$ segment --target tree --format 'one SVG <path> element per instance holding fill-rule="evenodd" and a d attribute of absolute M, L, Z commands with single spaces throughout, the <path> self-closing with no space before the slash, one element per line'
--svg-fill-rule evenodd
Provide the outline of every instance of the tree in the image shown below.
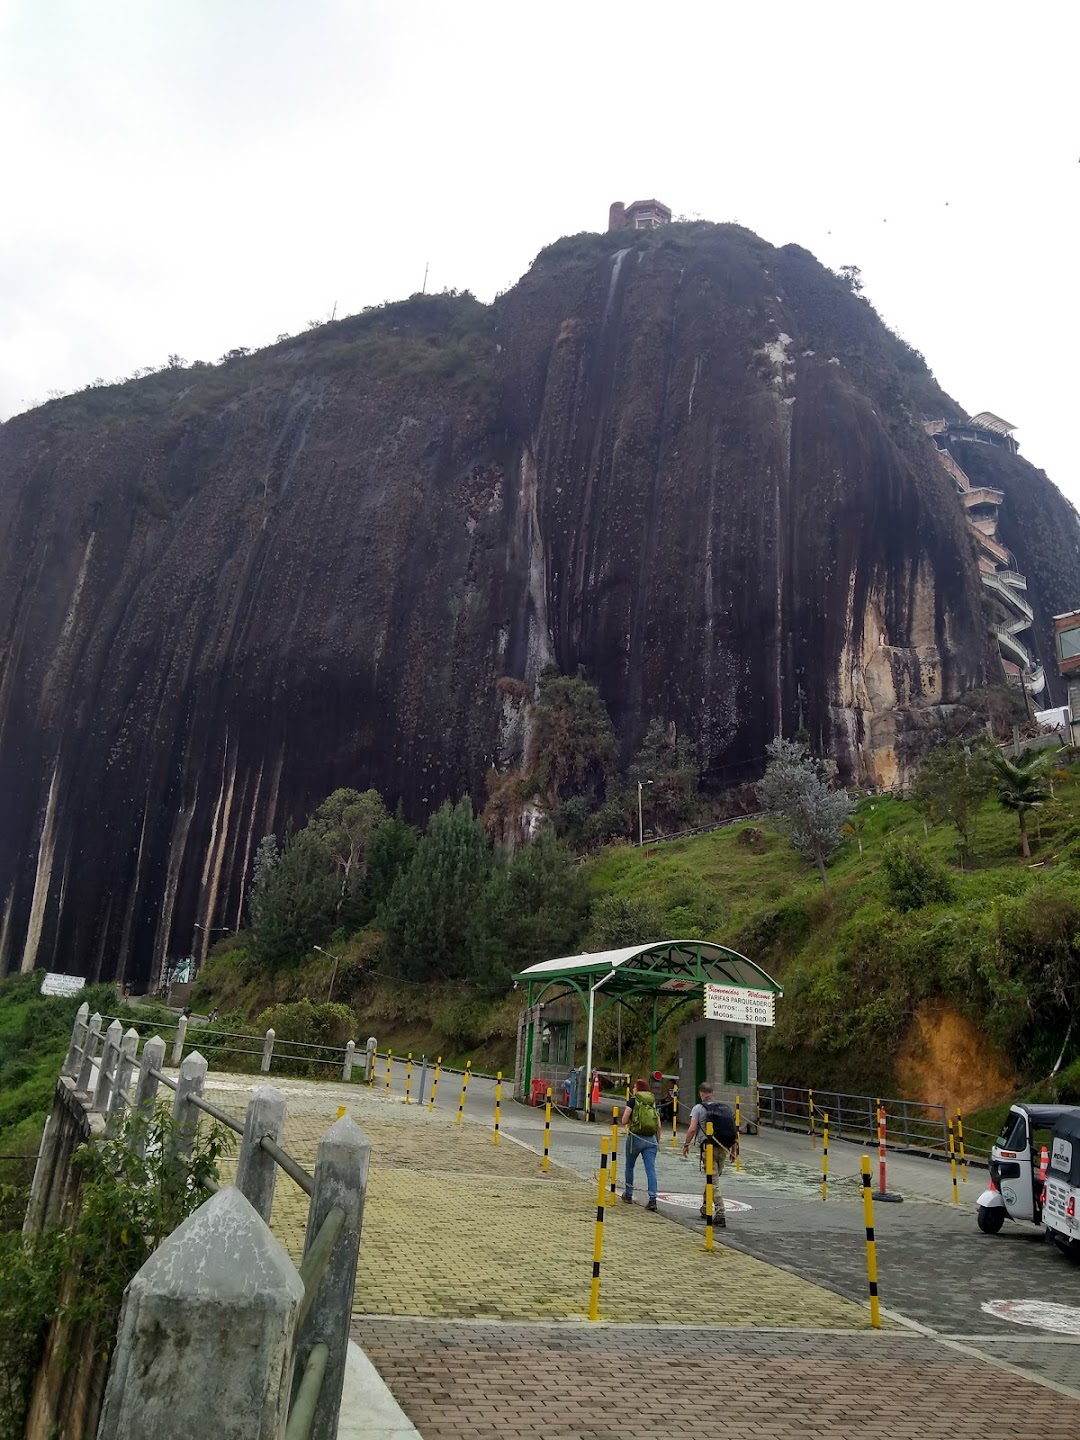
<path fill-rule="evenodd" d="M 471 949 L 476 936 L 476 909 L 493 867 L 492 844 L 481 823 L 474 816 L 470 800 L 464 799 L 454 805 L 447 801 L 432 817 L 407 869 L 398 876 L 380 916 L 386 933 L 387 965 L 402 977 L 414 980 L 466 978 L 471 968 Z"/>
<path fill-rule="evenodd" d="M 844 265 L 839 267 L 837 274 L 848 286 L 852 292 L 857 295 L 862 294 L 863 286 L 860 267 L 853 265 Z"/>
<path fill-rule="evenodd" d="M 1029 859 L 1031 854 L 1027 830 L 1027 812 L 1045 803 L 1049 793 L 1044 783 L 1045 775 L 1044 757 L 1034 751 L 1028 751 L 1011 760 L 1000 752 L 993 752 L 989 758 L 993 788 L 1000 805 L 1017 812 L 1023 857 Z"/>
<path fill-rule="evenodd" d="M 838 769 L 832 759 L 818 760 L 811 757 L 804 743 L 777 738 L 767 748 L 769 759 L 764 778 L 754 788 L 759 802 L 771 821 L 789 834 L 793 848 L 805 858 L 817 864 L 824 889 L 829 890 L 825 863 L 842 841 L 844 826 L 848 823 L 853 807 L 850 797 L 842 790 L 831 788 Z"/>
<path fill-rule="evenodd" d="M 632 789 L 640 782 L 650 781 L 649 807 L 656 828 L 676 829 L 688 823 L 693 814 L 698 785 L 699 766 L 696 748 L 688 739 L 677 735 L 675 726 L 654 718 L 649 724 L 641 746 L 629 768 L 628 777 Z"/>
<path fill-rule="evenodd" d="M 415 830 L 407 824 L 399 805 L 398 813 L 382 822 L 372 837 L 368 852 L 368 876 L 361 924 L 369 921 L 386 902 L 399 876 L 410 864 L 417 848 L 418 838 Z"/>
<path fill-rule="evenodd" d="M 587 883 L 572 854 L 546 829 L 537 839 L 493 872 L 479 905 L 473 953 L 473 975 L 479 984 L 494 991 L 506 988 L 513 973 L 533 963 L 577 952 L 588 919 L 589 903 Z"/>
<path fill-rule="evenodd" d="M 550 670 L 542 676 L 534 713 L 527 768 L 536 787 L 544 793 L 550 811 L 574 794 L 584 796 L 593 809 L 601 801 L 617 761 L 617 748 L 608 712 L 596 688 L 581 676 L 564 676 Z"/>
<path fill-rule="evenodd" d="M 272 863 L 276 842 L 268 836 L 261 843 L 256 858 L 256 870 L 250 902 L 252 925 L 252 947 L 257 957 L 273 967 L 297 961 L 316 943 L 326 938 L 333 924 L 338 893 L 337 881 L 325 847 L 316 835 L 304 829 L 288 837 L 276 863 Z"/>
<path fill-rule="evenodd" d="M 912 788 L 912 799 L 920 814 L 930 823 L 952 823 L 959 833 L 962 860 L 970 851 L 971 835 L 977 811 L 993 786 L 993 774 L 986 750 L 982 744 L 953 741 L 935 748 L 924 759 Z"/>
<path fill-rule="evenodd" d="M 348 898 L 355 898 L 367 875 L 369 849 L 376 831 L 389 818 L 383 799 L 375 789 L 369 789 L 362 793 L 353 789 L 339 788 L 320 804 L 310 819 L 306 828 L 319 838 L 328 851 L 339 876 L 339 890 L 335 913 L 338 920 L 342 919 L 342 910 Z"/>
<path fill-rule="evenodd" d="M 642 897 L 627 897 L 610 894 L 600 895 L 593 903 L 588 938 L 589 948 L 595 950 L 618 949 L 662 939 L 664 927 L 661 913 L 652 902 Z"/>

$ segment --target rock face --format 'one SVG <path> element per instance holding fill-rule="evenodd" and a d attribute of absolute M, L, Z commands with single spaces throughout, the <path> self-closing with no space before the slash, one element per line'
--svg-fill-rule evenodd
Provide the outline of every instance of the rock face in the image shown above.
<path fill-rule="evenodd" d="M 699 225 L 559 241 L 491 308 L 466 297 L 416 297 L 216 366 L 174 370 L 52 403 L 0 427 L 0 971 L 42 965 L 105 978 L 153 979 L 166 956 L 204 952 L 214 927 L 236 927 L 258 838 L 299 820 L 336 785 L 375 786 L 417 821 L 446 796 L 481 795 L 487 765 L 514 752 L 515 708 L 495 682 L 506 675 L 531 685 L 546 664 L 585 669 L 607 701 L 625 756 L 657 716 L 696 740 L 715 786 L 756 777 L 771 736 L 803 728 L 850 773 L 891 783 L 938 708 L 1001 672 L 986 630 L 976 564 L 960 505 L 921 425 L 924 415 L 960 416 L 916 354 L 883 327 L 868 305 L 797 246 L 777 250 L 737 227 Z M 1009 541 L 1037 593 L 1041 515 L 1072 516 L 1040 614 L 1080 600 L 1076 518 L 1044 476 L 1009 455 L 993 457 L 999 488 L 1033 493 Z"/>

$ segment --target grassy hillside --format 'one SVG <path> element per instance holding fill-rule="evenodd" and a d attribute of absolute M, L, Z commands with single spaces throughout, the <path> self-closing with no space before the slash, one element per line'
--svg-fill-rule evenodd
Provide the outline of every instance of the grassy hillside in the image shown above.
<path fill-rule="evenodd" d="M 892 798 L 865 799 L 856 811 L 853 836 L 832 862 L 829 894 L 783 838 L 754 821 L 651 850 L 609 847 L 590 867 L 591 889 L 651 903 L 660 912 L 664 934 L 718 940 L 752 957 L 786 986 L 775 1030 L 763 1039 L 763 1077 L 773 1081 L 910 1094 L 932 1087 L 925 1098 L 952 1098 L 978 1104 L 1019 1077 L 1030 1082 L 1050 1074 L 1070 1023 L 1067 1005 L 1055 1005 L 1047 990 L 1059 969 L 1073 985 L 1080 958 L 1080 794 L 1075 767 L 1040 815 L 1031 863 L 1020 859 L 1016 818 L 991 800 L 979 812 L 968 869 L 959 869 L 956 831 L 946 825 L 926 831 L 912 804 Z M 952 894 L 943 901 L 903 912 L 892 903 L 882 867 L 886 844 L 908 837 L 945 870 Z M 1067 1064 L 1080 1047 L 1071 1041 L 1056 1089 L 1080 1100 L 1080 1064 Z"/>

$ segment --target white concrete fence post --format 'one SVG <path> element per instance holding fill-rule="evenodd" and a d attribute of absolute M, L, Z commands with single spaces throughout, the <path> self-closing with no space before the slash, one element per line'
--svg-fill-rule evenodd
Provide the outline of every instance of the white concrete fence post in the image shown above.
<path fill-rule="evenodd" d="M 286 1098 L 277 1088 L 263 1085 L 255 1092 L 247 1108 L 244 1133 L 241 1140 L 235 1184 L 263 1220 L 269 1223 L 278 1164 L 261 1147 L 261 1141 L 265 1136 L 280 1144 L 283 1137 L 286 1113 Z"/>
<path fill-rule="evenodd" d="M 101 1030 L 101 1013 L 95 1012 L 90 1018 L 86 1034 L 82 1060 L 79 1071 L 75 1094 L 82 1096 L 89 1096 L 98 1042 Z"/>
<path fill-rule="evenodd" d="M 90 1108 L 92 1112 L 103 1114 L 108 1112 L 119 1055 L 123 1026 L 117 1018 L 111 1022 L 106 1033 L 93 1100 Z"/>
<path fill-rule="evenodd" d="M 180 1066 L 183 1055 L 183 1051 L 188 1025 L 187 1016 L 181 1015 L 178 1022 L 170 1062 L 172 1067 L 176 1068 Z"/>
<path fill-rule="evenodd" d="M 355 1060 L 355 1052 L 356 1046 L 354 1040 L 349 1040 L 345 1047 L 345 1053 L 342 1072 L 342 1079 L 347 1082 L 351 1080 L 351 1075 Z"/>
<path fill-rule="evenodd" d="M 83 1002 L 77 1010 L 73 1026 L 71 1040 L 65 1061 L 61 1071 L 61 1077 L 76 1078 L 81 1067 L 83 1050 L 88 1026 L 89 1011 L 87 1002 Z"/>
<path fill-rule="evenodd" d="M 133 1105 L 134 1109 L 148 1125 L 153 1119 L 157 1094 L 160 1083 L 155 1072 L 161 1073 L 167 1046 L 163 1038 L 156 1035 L 146 1041 L 140 1058 L 139 1073 Z M 142 1133 L 132 1138 L 139 1155 L 145 1154 L 146 1134 Z"/>
<path fill-rule="evenodd" d="M 329 1354 L 311 1433 L 314 1440 L 334 1440 L 337 1431 L 368 1174 L 370 1143 L 361 1128 L 346 1114 L 329 1128 L 318 1147 L 305 1241 L 305 1256 L 329 1213 L 335 1207 L 341 1207 L 345 1216 L 343 1228 L 332 1250 L 313 1304 L 302 1324 L 297 1340 L 296 1379 L 300 1379 L 309 1351 L 322 1342 L 328 1346 Z"/>
<path fill-rule="evenodd" d="M 377 1052 L 377 1042 L 376 1037 L 372 1036 L 367 1039 L 366 1046 L 365 1077 L 365 1081 L 368 1085 L 373 1083 Z"/>
<path fill-rule="evenodd" d="M 97 1440 L 190 1440 L 194 1436 L 227 1432 L 231 1440 L 264 1440 L 283 1435 L 293 1376 L 294 1339 L 303 1298 L 303 1285 L 286 1251 L 238 1189 L 229 1185 L 210 1198 L 161 1243 L 127 1287 Z"/>
<path fill-rule="evenodd" d="M 110 1137 L 114 1135 L 123 1123 L 125 1116 L 129 1108 L 129 1093 L 136 1060 L 139 1038 L 138 1034 L 132 1026 L 124 1035 L 121 1042 L 118 1062 L 109 1105 L 106 1133 Z"/>
<path fill-rule="evenodd" d="M 175 1123 L 170 1138 L 168 1149 L 172 1160 L 187 1159 L 193 1147 L 199 1120 L 200 1113 L 196 1107 L 188 1103 L 190 1095 L 202 1096 L 207 1069 L 207 1060 L 197 1051 L 193 1051 L 181 1063 L 174 1099 L 172 1114 Z"/>
<path fill-rule="evenodd" d="M 273 1054 L 275 1037 L 275 1032 L 273 1028 L 269 1028 L 266 1032 L 261 1063 L 261 1071 L 264 1073 L 269 1073 Z"/>

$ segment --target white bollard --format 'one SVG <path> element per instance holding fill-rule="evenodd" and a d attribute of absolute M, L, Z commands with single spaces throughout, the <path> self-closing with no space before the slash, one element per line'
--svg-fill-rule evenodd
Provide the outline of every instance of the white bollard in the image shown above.
<path fill-rule="evenodd" d="M 349 1040 L 345 1047 L 345 1054 L 342 1073 L 343 1080 L 347 1082 L 351 1080 L 351 1074 L 355 1059 L 355 1041 Z"/>
<path fill-rule="evenodd" d="M 181 1015 L 178 1024 L 171 1057 L 171 1064 L 175 1069 L 180 1066 L 183 1056 L 183 1051 L 188 1025 L 188 1021 L 186 1016 Z"/>
<path fill-rule="evenodd" d="M 275 1037 L 275 1032 L 273 1028 L 269 1028 L 266 1032 L 261 1063 L 261 1071 L 264 1073 L 269 1073 L 273 1054 Z"/>

